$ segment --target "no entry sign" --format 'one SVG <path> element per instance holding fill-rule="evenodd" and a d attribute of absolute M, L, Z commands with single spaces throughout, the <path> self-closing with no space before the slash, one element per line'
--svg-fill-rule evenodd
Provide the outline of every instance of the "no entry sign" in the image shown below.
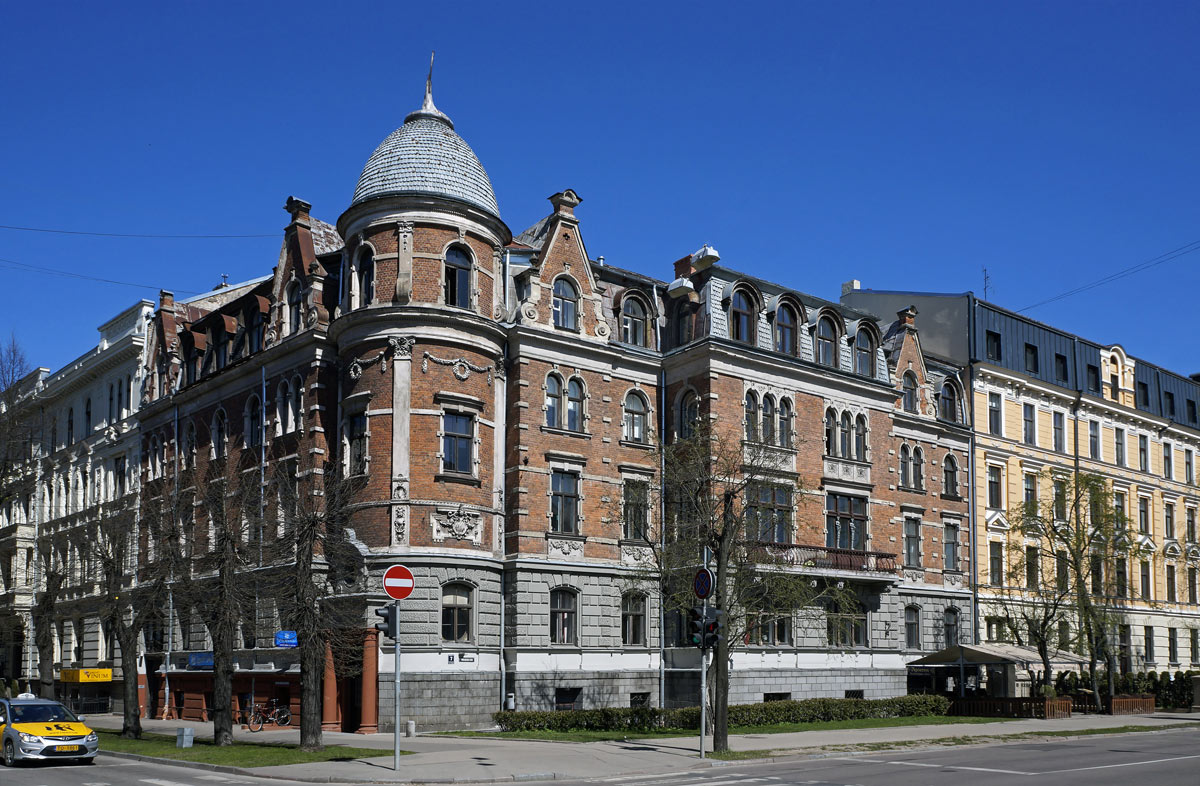
<path fill-rule="evenodd" d="M 415 584 L 414 576 L 408 568 L 402 565 L 393 565 L 386 570 L 383 577 L 383 585 L 385 593 L 390 597 L 396 600 L 406 599 L 413 591 Z"/>

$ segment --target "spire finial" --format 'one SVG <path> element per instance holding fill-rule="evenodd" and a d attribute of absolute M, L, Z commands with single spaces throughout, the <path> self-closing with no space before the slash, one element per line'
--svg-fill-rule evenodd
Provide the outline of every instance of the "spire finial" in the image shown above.
<path fill-rule="evenodd" d="M 435 52 L 431 51 L 429 71 L 427 76 L 425 92 L 423 103 L 420 109 L 411 113 L 405 118 L 405 122 L 420 118 L 430 118 L 439 120 L 453 129 L 453 124 L 446 115 L 435 107 L 432 96 L 432 78 Z"/>

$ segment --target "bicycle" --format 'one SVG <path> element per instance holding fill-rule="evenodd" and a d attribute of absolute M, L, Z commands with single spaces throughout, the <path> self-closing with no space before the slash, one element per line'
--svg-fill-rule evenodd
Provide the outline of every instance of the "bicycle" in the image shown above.
<path fill-rule="evenodd" d="M 251 732 L 260 732 L 266 723 L 281 726 L 288 726 L 291 722 L 291 714 L 289 709 L 285 706 L 278 704 L 276 700 L 272 700 L 267 708 L 262 705 L 253 705 L 249 719 L 248 727 Z"/>

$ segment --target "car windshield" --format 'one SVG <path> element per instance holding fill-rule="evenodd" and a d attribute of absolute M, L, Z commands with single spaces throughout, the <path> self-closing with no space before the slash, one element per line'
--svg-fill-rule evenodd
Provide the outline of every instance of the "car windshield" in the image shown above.
<path fill-rule="evenodd" d="M 12 707 L 13 723 L 76 722 L 76 716 L 61 704 L 29 704 L 23 705 L 14 703 Z"/>

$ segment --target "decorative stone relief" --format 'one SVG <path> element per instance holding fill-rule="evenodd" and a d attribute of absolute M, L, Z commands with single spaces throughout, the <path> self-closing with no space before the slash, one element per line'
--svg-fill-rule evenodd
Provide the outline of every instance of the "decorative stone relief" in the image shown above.
<path fill-rule="evenodd" d="M 595 329 L 596 335 L 601 338 L 608 338 L 610 331 L 608 324 L 604 321 L 599 321 Z"/>
<path fill-rule="evenodd" d="M 450 359 L 439 358 L 424 351 L 422 363 L 422 372 L 427 373 L 430 360 L 438 365 L 450 367 L 455 378 L 461 381 L 466 381 L 472 372 L 479 373 L 487 373 L 487 383 L 490 387 L 495 371 L 495 367 L 477 365 L 461 357 Z"/>
<path fill-rule="evenodd" d="M 406 505 L 395 505 L 392 510 L 392 521 L 395 543 L 398 544 L 403 544 L 407 543 L 408 509 Z"/>
<path fill-rule="evenodd" d="M 392 480 L 392 492 L 391 499 L 398 501 L 408 499 L 408 479 L 402 476 L 398 476 Z"/>
<path fill-rule="evenodd" d="M 953 573 L 948 573 L 943 575 L 944 584 L 948 586 L 957 587 L 961 587 L 963 583 L 963 578 L 961 574 Z"/>
<path fill-rule="evenodd" d="M 824 457 L 824 477 L 837 479 L 850 482 L 870 484 L 870 465 L 854 461 L 848 461 L 833 457 Z"/>
<path fill-rule="evenodd" d="M 905 570 L 903 573 L 905 579 L 912 582 L 921 582 L 924 578 L 924 571 L 920 570 Z"/>
<path fill-rule="evenodd" d="M 548 538 L 547 542 L 548 556 L 568 559 L 577 558 L 582 558 L 583 552 L 583 542 L 575 539 Z"/>
<path fill-rule="evenodd" d="M 645 566 L 649 566 L 653 564 L 653 550 L 645 546 L 639 546 L 623 545 L 620 547 L 621 555 L 621 562 L 626 565 Z"/>
<path fill-rule="evenodd" d="M 411 357 L 412 349 L 415 343 L 415 339 L 407 336 L 390 336 L 388 340 L 388 345 L 372 358 L 353 360 L 348 368 L 348 373 L 351 379 L 358 380 L 366 367 L 379 363 L 381 373 L 387 373 L 387 357 Z"/>
<path fill-rule="evenodd" d="M 461 507 L 453 510 L 440 509 L 431 514 L 430 518 L 432 525 L 432 537 L 435 542 L 441 542 L 450 539 L 469 541 L 477 545 L 481 544 L 482 530 L 482 516 L 477 512 L 465 510 Z"/>

